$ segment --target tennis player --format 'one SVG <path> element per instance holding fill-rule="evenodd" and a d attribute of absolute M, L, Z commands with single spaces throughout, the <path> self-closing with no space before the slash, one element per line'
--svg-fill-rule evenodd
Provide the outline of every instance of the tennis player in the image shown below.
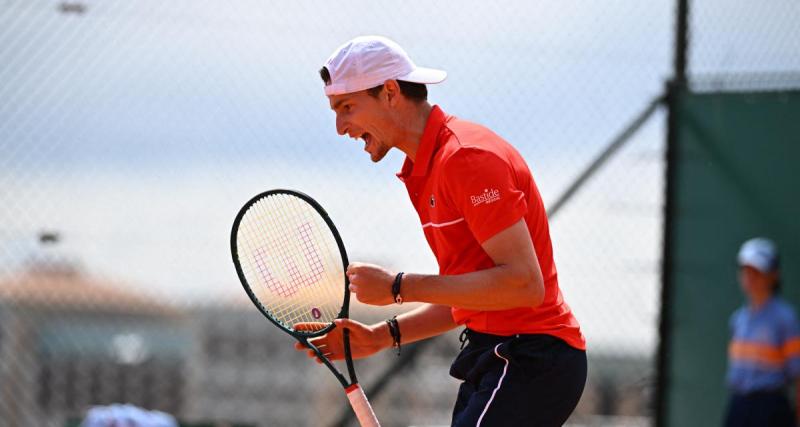
<path fill-rule="evenodd" d="M 364 36 L 348 41 L 333 53 L 320 71 L 330 105 L 336 116 L 337 133 L 361 140 L 372 161 L 379 162 L 392 147 L 405 153 L 406 159 L 398 176 L 405 185 L 428 242 L 439 264 L 439 276 L 397 272 L 376 265 L 354 262 L 347 269 L 351 290 L 360 302 L 380 306 L 410 302 L 424 303 L 418 308 L 378 324 L 366 325 L 353 320 L 337 320 L 338 329 L 312 341 L 333 359 L 343 359 L 341 328 L 350 329 L 353 357 L 362 358 L 383 350 L 438 335 L 462 325 L 462 350 L 450 368 L 450 374 L 462 381 L 452 415 L 453 426 L 561 426 L 573 411 L 583 391 L 587 373 L 585 341 L 577 321 L 560 293 L 546 214 L 539 191 L 524 159 L 509 143 L 485 127 L 448 115 L 443 109 L 427 102 L 427 85 L 444 81 L 446 72 L 416 66 L 398 44 L 384 37 Z"/>
<path fill-rule="evenodd" d="M 728 351 L 729 361 L 727 380 L 731 395 L 724 425 L 729 427 L 784 426 L 788 427 L 798 425 L 788 398 L 792 387 L 796 388 L 795 397 L 800 401 L 800 327 L 794 310 L 790 304 L 779 295 L 779 254 L 776 246 L 771 240 L 764 238 L 753 238 L 743 243 L 738 253 L 739 279 L 742 290 L 747 298 L 747 304 L 735 311 L 730 318 L 732 336 Z"/>

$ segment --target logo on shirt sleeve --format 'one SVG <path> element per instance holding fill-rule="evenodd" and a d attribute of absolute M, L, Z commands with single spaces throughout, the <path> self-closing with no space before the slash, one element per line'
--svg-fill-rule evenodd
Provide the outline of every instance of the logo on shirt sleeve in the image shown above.
<path fill-rule="evenodd" d="M 497 201 L 501 198 L 499 190 L 495 189 L 484 189 L 483 193 L 476 195 L 470 196 L 470 200 L 473 206 L 477 206 L 481 204 L 489 204 Z"/>

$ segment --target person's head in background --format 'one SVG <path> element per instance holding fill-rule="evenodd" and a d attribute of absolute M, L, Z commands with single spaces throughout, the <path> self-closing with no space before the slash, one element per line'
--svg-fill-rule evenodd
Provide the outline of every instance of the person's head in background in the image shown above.
<path fill-rule="evenodd" d="M 779 263 L 779 254 L 776 246 L 771 240 L 759 237 L 748 240 L 742 244 L 737 257 L 739 268 L 739 282 L 751 305 L 757 308 L 780 290 Z"/>

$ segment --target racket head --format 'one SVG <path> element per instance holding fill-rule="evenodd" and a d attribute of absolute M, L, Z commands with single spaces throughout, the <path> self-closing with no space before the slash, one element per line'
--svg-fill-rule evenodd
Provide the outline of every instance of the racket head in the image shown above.
<path fill-rule="evenodd" d="M 257 194 L 241 208 L 234 221 L 231 233 L 231 253 L 238 277 L 247 294 L 262 314 L 278 327 L 306 343 L 308 338 L 324 335 L 334 327 L 333 319 L 348 317 L 349 297 L 349 281 L 345 272 L 349 263 L 344 245 L 338 231 L 325 210 L 311 197 L 295 190 L 276 189 Z M 295 325 L 302 322 L 323 324 L 318 330 L 295 330 Z"/>

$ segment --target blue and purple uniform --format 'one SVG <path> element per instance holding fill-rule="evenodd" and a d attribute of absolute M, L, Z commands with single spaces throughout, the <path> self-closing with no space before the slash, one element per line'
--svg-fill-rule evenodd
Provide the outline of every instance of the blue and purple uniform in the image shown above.
<path fill-rule="evenodd" d="M 730 321 L 732 336 L 728 350 L 729 365 L 726 378 L 728 386 L 732 393 L 726 424 L 730 426 L 759 425 L 793 425 L 793 418 L 787 396 L 787 390 L 800 376 L 800 327 L 793 309 L 784 299 L 774 295 L 762 306 L 755 310 L 749 306 L 742 307 L 732 314 Z M 776 416 L 779 418 L 761 419 L 765 416 Z"/>

